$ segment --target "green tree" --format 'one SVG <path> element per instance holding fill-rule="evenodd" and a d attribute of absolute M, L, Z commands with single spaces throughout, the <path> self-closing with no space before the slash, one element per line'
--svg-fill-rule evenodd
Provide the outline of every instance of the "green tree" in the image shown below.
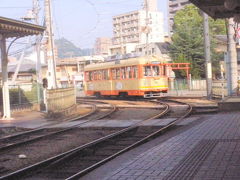
<path fill-rule="evenodd" d="M 203 25 L 203 18 L 198 8 L 192 5 L 188 5 L 181 10 L 177 12 L 174 18 L 174 22 L 172 39 L 172 43 L 170 46 L 170 54 L 174 62 L 187 62 L 191 63 L 191 69 L 190 74 L 191 72 L 193 78 L 205 78 L 204 53 L 204 48 Z M 219 20 L 215 21 L 210 18 L 209 20 L 211 43 L 211 56 L 213 64 L 213 70 L 214 74 L 217 74 L 219 70 L 219 61 L 223 55 L 215 51 L 216 43 L 215 39 L 215 35 L 226 34 L 225 29 L 226 31 L 224 20 Z M 177 77 L 183 77 L 185 74 L 184 70 L 179 72 L 175 72 Z"/>

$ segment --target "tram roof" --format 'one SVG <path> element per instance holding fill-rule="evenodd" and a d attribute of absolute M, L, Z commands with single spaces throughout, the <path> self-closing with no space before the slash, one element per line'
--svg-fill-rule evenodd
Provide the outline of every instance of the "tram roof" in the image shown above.
<path fill-rule="evenodd" d="M 20 21 L 0 16 L 0 34 L 4 35 L 7 38 L 18 37 L 22 37 L 30 35 L 35 35 L 43 33 L 45 29 L 45 27 L 33 24 Z"/>
<path fill-rule="evenodd" d="M 162 61 L 155 57 L 151 56 L 147 56 L 145 57 L 141 57 L 131 58 L 119 60 L 112 61 L 100 63 L 87 65 L 84 69 L 88 71 L 94 70 L 98 70 L 103 69 L 112 68 L 126 66 L 130 66 L 142 64 L 148 64 L 156 62 L 161 63 L 162 63 Z"/>
<path fill-rule="evenodd" d="M 205 12 L 210 16 L 215 19 L 218 18 L 229 18 L 234 16 L 234 14 L 240 13 L 240 11 L 239 7 L 236 8 L 232 10 L 228 10 L 224 5 L 225 0 L 188 0 L 191 2 L 196 6 Z"/>

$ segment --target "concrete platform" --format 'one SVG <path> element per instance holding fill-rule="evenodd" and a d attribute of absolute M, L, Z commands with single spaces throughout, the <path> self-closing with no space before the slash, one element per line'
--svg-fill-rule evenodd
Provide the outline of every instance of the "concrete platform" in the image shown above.
<path fill-rule="evenodd" d="M 219 111 L 239 111 L 240 109 L 240 97 L 230 97 L 223 100 L 223 101 L 218 103 L 218 107 Z"/>
<path fill-rule="evenodd" d="M 206 90 L 171 90 L 167 93 L 164 93 L 163 96 L 167 96 L 182 97 L 206 97 L 207 93 L 206 95 Z"/>
<path fill-rule="evenodd" d="M 188 119 L 185 126 L 181 126 L 181 128 L 170 131 L 161 136 L 118 157 L 80 179 L 84 180 L 165 180 L 239 180 L 240 178 L 240 112 L 232 112 L 230 113 L 222 113 L 214 115 L 208 115 L 196 120 L 192 121 Z"/>
<path fill-rule="evenodd" d="M 12 115 L 12 119 L 8 120 L 0 120 L 0 127 L 12 127 L 29 128 L 37 128 L 52 123 L 50 120 L 45 118 L 46 114 L 41 112 L 33 111 L 27 111 L 23 112 L 17 112 Z"/>

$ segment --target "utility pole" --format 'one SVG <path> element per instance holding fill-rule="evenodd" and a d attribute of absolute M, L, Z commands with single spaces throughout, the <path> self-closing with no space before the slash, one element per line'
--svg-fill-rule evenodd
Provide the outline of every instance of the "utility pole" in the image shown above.
<path fill-rule="evenodd" d="M 46 25 L 47 45 L 47 58 L 48 70 L 47 74 L 48 84 L 48 89 L 55 89 L 57 88 L 56 75 L 56 66 L 55 61 L 54 44 L 53 34 L 52 21 L 51 4 L 51 0 L 45 0 L 45 21 Z"/>
<path fill-rule="evenodd" d="M 3 109 L 3 119 L 9 119 L 11 118 L 10 101 L 9 95 L 8 80 L 8 60 L 6 44 L 6 37 L 4 35 L 0 34 L 0 43 L 1 57 L 2 63 L 1 61 L 2 73 L 2 87 Z"/>
<path fill-rule="evenodd" d="M 42 79 L 41 64 L 40 54 L 41 50 L 41 39 L 40 35 L 37 35 L 36 38 L 36 44 L 35 48 L 37 56 L 36 68 L 37 76 L 37 83 L 42 83 Z M 39 25 L 39 11 L 40 9 L 39 4 L 39 0 L 33 0 L 33 11 L 34 19 L 36 24 Z"/>
<path fill-rule="evenodd" d="M 212 98 L 212 68 L 211 59 L 210 44 L 209 27 L 208 15 L 204 12 L 203 11 L 204 27 L 204 40 L 205 56 L 205 61 L 206 75 L 207 91 L 207 98 L 210 99 Z"/>
<path fill-rule="evenodd" d="M 146 19 L 146 28 L 145 26 L 146 32 L 146 46 L 145 44 L 146 48 L 145 47 L 146 51 L 146 55 L 148 55 L 149 52 L 148 51 L 149 47 L 148 49 L 149 43 L 149 26 L 148 28 L 149 22 L 149 14 L 148 10 L 149 12 L 148 0 L 145 0 L 145 5 Z"/>
<path fill-rule="evenodd" d="M 237 58 L 236 43 L 234 39 L 234 33 L 235 35 L 234 26 L 234 22 L 233 18 L 230 18 L 228 21 L 228 56 L 227 65 L 230 72 L 226 73 L 228 74 L 227 78 L 228 90 L 228 95 L 232 96 L 237 94 L 238 82 L 237 83 L 238 79 L 237 62 Z"/>
<path fill-rule="evenodd" d="M 36 66 L 37 82 L 37 100 L 39 104 L 41 100 L 40 91 L 40 84 L 42 84 L 42 79 L 41 62 L 40 54 L 41 52 L 41 39 L 40 35 L 36 35 L 36 42 L 35 49 L 37 57 Z M 33 0 L 33 13 L 34 19 L 36 24 L 39 25 L 39 12 L 40 8 L 39 4 L 39 0 Z"/>

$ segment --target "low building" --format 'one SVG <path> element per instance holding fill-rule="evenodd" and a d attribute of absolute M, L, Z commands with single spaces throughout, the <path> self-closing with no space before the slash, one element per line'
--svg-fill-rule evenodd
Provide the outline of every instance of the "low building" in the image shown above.
<path fill-rule="evenodd" d="M 35 63 L 31 61 L 26 60 L 20 65 L 18 73 L 16 74 L 16 78 L 13 82 L 14 75 L 16 71 L 18 65 L 18 61 L 12 61 L 12 62 L 8 64 L 8 76 L 9 84 L 12 85 L 12 84 L 17 85 L 23 83 L 31 83 L 35 81 L 36 81 L 36 67 Z M 2 79 L 2 77 L 0 74 L 0 78 Z M 1 69 L 0 67 L 0 71 L 2 71 Z M 12 59 L 11 57 L 10 59 Z"/>
<path fill-rule="evenodd" d="M 101 55 L 106 56 L 104 55 L 109 55 L 109 48 L 112 44 L 112 39 L 107 37 L 99 37 L 101 38 L 97 38 L 95 42 L 94 49 L 94 54 L 97 55 Z"/>
<path fill-rule="evenodd" d="M 124 43 L 126 44 L 118 45 L 114 45 L 110 46 L 109 51 L 110 51 L 110 55 L 113 56 L 113 55 L 126 54 L 135 53 L 135 49 L 137 45 L 137 43 Z"/>
<path fill-rule="evenodd" d="M 60 59 L 56 62 L 56 76 L 57 84 L 59 88 L 63 88 L 71 86 L 75 86 L 81 89 L 83 87 L 84 75 L 84 66 L 88 64 L 100 62 L 105 60 L 104 59 L 102 56 L 82 56 L 80 57 L 76 57 Z M 44 66 L 43 71 L 44 76 L 42 77 L 46 77 L 47 66 Z"/>
<path fill-rule="evenodd" d="M 136 48 L 136 54 L 137 54 L 141 56 L 149 55 L 158 57 L 160 59 L 165 62 L 167 62 L 171 61 L 171 59 L 169 55 L 169 43 L 165 42 L 166 43 L 149 43 L 146 47 L 146 44 L 137 45 Z"/>

